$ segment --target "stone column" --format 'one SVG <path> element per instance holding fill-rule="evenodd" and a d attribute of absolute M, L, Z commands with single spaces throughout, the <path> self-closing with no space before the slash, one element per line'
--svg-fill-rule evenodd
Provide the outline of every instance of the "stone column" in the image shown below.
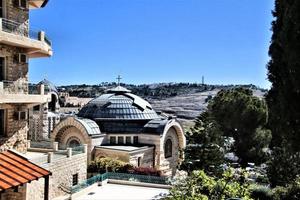
<path fill-rule="evenodd" d="M 53 159 L 53 152 L 48 152 L 48 153 L 47 157 L 48 155 L 47 162 L 50 163 L 51 163 Z"/>
<path fill-rule="evenodd" d="M 87 144 L 83 144 L 83 153 L 87 153 L 88 151 L 88 145 Z"/>
<path fill-rule="evenodd" d="M 54 151 L 58 151 L 58 142 L 53 142 L 52 145 L 52 147 Z"/>
<path fill-rule="evenodd" d="M 68 158 L 72 157 L 72 148 L 67 148 L 67 157 L 70 157 Z"/>

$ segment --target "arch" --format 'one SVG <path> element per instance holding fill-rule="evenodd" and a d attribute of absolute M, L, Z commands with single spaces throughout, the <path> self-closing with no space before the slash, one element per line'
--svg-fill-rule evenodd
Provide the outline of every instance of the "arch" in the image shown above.
<path fill-rule="evenodd" d="M 79 139 L 75 136 L 73 136 L 69 138 L 66 143 L 66 146 L 69 147 L 73 148 L 81 145 L 80 139 Z"/>
<path fill-rule="evenodd" d="M 159 160 L 158 165 L 159 163 L 159 169 L 162 170 L 165 175 L 167 175 L 174 176 L 177 168 L 180 163 L 183 160 L 184 156 L 181 151 L 186 147 L 186 140 L 183 129 L 179 122 L 175 119 L 170 119 L 167 123 L 164 128 L 163 134 L 162 135 L 160 139 L 160 153 Z"/>
<path fill-rule="evenodd" d="M 162 140 L 160 141 L 165 141 L 168 131 L 173 128 L 175 131 L 177 135 L 179 142 L 179 147 L 181 150 L 185 148 L 186 146 L 186 138 L 182 127 L 178 121 L 174 119 L 173 119 L 169 121 L 165 127 L 163 133 Z"/>
<path fill-rule="evenodd" d="M 67 136 L 66 135 L 67 131 L 71 129 L 76 130 L 80 133 L 81 139 L 82 140 L 84 140 L 80 143 L 87 144 L 90 138 L 89 139 L 89 135 L 86 129 L 82 123 L 74 117 L 69 117 L 59 123 L 54 129 L 52 134 L 51 135 L 51 140 L 53 141 L 62 142 L 62 139 Z"/>
<path fill-rule="evenodd" d="M 49 111 L 53 112 L 57 112 L 56 111 L 58 107 L 58 95 L 54 92 L 50 92 L 51 97 L 51 101 L 48 103 L 48 107 Z"/>

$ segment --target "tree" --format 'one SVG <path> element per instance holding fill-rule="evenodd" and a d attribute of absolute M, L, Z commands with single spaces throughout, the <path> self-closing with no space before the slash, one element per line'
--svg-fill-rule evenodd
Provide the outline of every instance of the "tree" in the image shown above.
<path fill-rule="evenodd" d="M 223 151 L 224 140 L 221 132 L 218 126 L 210 116 L 208 112 L 203 112 L 196 120 L 194 126 L 188 134 L 187 139 L 189 142 L 185 150 L 185 159 L 181 167 L 189 172 L 201 169 L 205 171 L 210 173 L 217 174 L 219 171 L 218 167 L 223 163 L 224 159 L 224 149 Z"/>
<path fill-rule="evenodd" d="M 248 89 L 238 88 L 228 90 L 221 90 L 216 96 L 208 105 L 208 111 L 219 126 L 224 135 L 233 137 L 235 141 L 234 144 L 234 151 L 239 158 L 242 166 L 245 167 L 249 161 L 259 164 L 266 160 L 265 151 L 264 151 L 268 146 L 271 139 L 271 132 L 264 128 L 267 122 L 267 108 L 264 100 L 262 100 L 254 96 L 252 91 Z"/>
<path fill-rule="evenodd" d="M 269 109 L 269 126 L 272 131 L 273 138 L 272 141 L 272 146 L 274 150 L 272 162 L 269 169 L 270 180 L 273 186 L 278 185 L 285 185 L 294 180 L 296 176 L 300 174 L 300 167 L 295 167 L 295 163 L 300 163 L 300 157 L 298 157 L 300 150 L 300 93 L 300 49 L 300 0 L 276 0 L 273 15 L 275 19 L 272 24 L 273 33 L 269 53 L 271 59 L 268 64 L 268 77 L 272 84 L 272 86 L 267 96 L 267 101 Z"/>
<path fill-rule="evenodd" d="M 273 15 L 275 19 L 272 24 L 272 28 L 273 32 L 271 44 L 269 50 L 269 54 L 271 58 L 268 65 L 268 77 L 272 84 L 272 86 L 267 96 L 267 100 L 270 111 L 270 129 L 272 130 L 273 138 L 272 142 L 273 146 L 282 146 L 282 142 L 285 141 L 287 145 L 289 145 L 292 151 L 300 151 L 300 101 L 300 30 L 300 0 L 276 0 Z"/>
<path fill-rule="evenodd" d="M 165 199 L 180 200 L 192 200 L 196 199 L 201 200 L 224 200 L 230 198 L 241 198 L 245 200 L 251 200 L 250 195 L 249 184 L 243 181 L 247 175 L 243 174 L 239 177 L 235 179 L 233 171 L 230 169 L 223 173 L 221 178 L 218 179 L 207 175 L 204 171 L 193 171 L 190 176 L 186 177 L 179 177 L 173 182 L 173 186 L 170 192 L 170 195 Z"/>

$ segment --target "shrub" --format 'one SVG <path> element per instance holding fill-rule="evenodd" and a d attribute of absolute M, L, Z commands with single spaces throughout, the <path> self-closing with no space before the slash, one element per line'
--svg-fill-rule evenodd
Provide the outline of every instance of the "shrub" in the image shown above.
<path fill-rule="evenodd" d="M 250 190 L 251 196 L 250 194 L 251 198 L 252 198 L 256 200 L 273 200 L 273 193 L 271 189 L 267 187 L 263 186 L 255 186 Z"/>
<path fill-rule="evenodd" d="M 161 174 L 161 171 L 154 169 L 156 168 L 144 167 L 135 167 L 130 170 L 129 171 L 130 173 L 142 175 L 158 176 L 162 175 Z"/>
<path fill-rule="evenodd" d="M 277 187 L 273 189 L 273 194 L 274 192 L 273 199 L 276 200 L 299 200 L 300 198 L 300 178 L 297 179 L 297 180 L 290 184 L 286 187 Z"/>
<path fill-rule="evenodd" d="M 235 179 L 233 173 L 233 172 L 230 168 L 229 170 L 224 172 L 224 173 L 220 179 L 208 176 L 203 170 L 199 171 L 194 171 L 186 178 L 178 177 L 178 180 L 174 180 L 173 188 L 171 190 L 169 196 L 164 199 L 168 200 L 175 199 L 181 200 L 190 199 L 204 200 L 208 199 L 213 200 L 224 200 L 230 198 L 241 198 L 244 200 L 250 200 L 249 184 L 245 183 L 241 180 L 246 178 Z M 241 176 L 247 176 L 245 174 Z"/>
<path fill-rule="evenodd" d="M 98 158 L 90 163 L 88 167 L 88 172 L 95 173 L 115 172 L 125 173 L 129 171 L 128 170 L 132 169 L 134 167 L 130 164 L 113 158 Z"/>

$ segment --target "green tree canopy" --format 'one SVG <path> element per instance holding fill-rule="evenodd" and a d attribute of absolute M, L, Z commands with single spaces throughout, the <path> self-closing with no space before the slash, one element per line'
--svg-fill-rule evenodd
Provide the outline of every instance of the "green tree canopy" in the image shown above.
<path fill-rule="evenodd" d="M 213 118 L 219 126 L 224 135 L 233 137 L 235 141 L 233 150 L 240 159 L 240 163 L 244 166 L 249 162 L 261 163 L 265 161 L 265 155 L 264 150 L 268 146 L 271 139 L 271 132 L 263 128 L 267 122 L 267 107 L 265 101 L 254 96 L 252 91 L 248 89 L 238 88 L 237 89 L 225 90 L 220 91 L 214 99 L 209 103 L 208 110 Z"/>

